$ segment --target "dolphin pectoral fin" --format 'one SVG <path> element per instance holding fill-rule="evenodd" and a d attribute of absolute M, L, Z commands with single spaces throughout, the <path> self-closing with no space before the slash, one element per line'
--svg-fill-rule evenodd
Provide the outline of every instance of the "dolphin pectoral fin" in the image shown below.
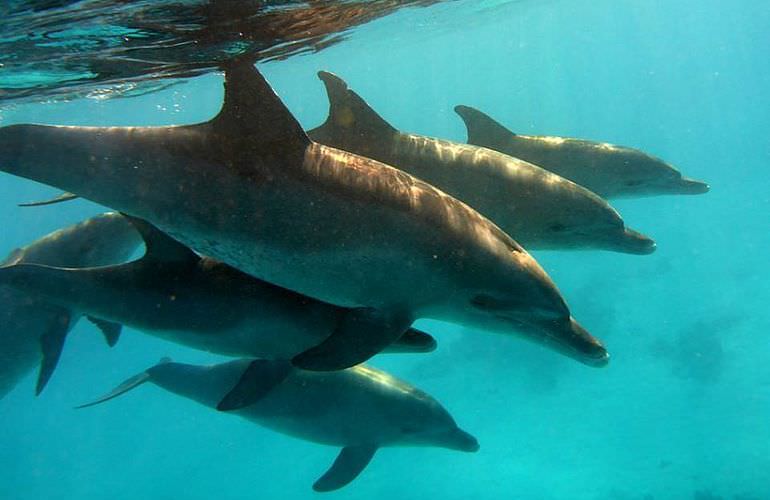
<path fill-rule="evenodd" d="M 356 308 L 347 312 L 330 336 L 318 345 L 292 358 L 292 365 L 306 370 L 321 371 L 333 371 L 345 369 L 364 362 L 390 345 L 404 333 L 412 322 L 411 318 L 405 315 L 393 315 L 374 308 Z"/>
<path fill-rule="evenodd" d="M 495 143 L 517 135 L 508 129 L 488 115 L 470 106 L 458 105 L 453 109 L 461 118 L 466 126 L 468 136 L 467 141 L 469 144 L 480 145 Z"/>
<path fill-rule="evenodd" d="M 426 353 L 434 351 L 437 347 L 437 342 L 435 338 L 429 334 L 414 328 L 409 328 L 394 342 L 382 351 L 386 353 Z"/>
<path fill-rule="evenodd" d="M 118 342 L 122 329 L 122 325 L 118 323 L 108 321 L 90 316 L 86 316 L 89 321 L 98 327 L 104 336 L 107 343 L 110 347 L 114 347 Z"/>
<path fill-rule="evenodd" d="M 327 492 L 339 489 L 345 486 L 355 479 L 366 467 L 370 462 L 378 448 L 376 445 L 360 445 L 358 446 L 347 446 L 342 449 L 332 465 L 313 485 L 313 489 L 318 492 Z"/>
<path fill-rule="evenodd" d="M 45 332 L 41 335 L 40 340 L 41 353 L 42 357 L 36 387 L 36 396 L 41 394 L 51 377 L 59 361 L 70 325 L 71 321 L 71 315 L 68 311 L 56 316 Z"/>
<path fill-rule="evenodd" d="M 218 411 L 230 411 L 240 409 L 256 403 L 268 394 L 288 376 L 292 368 L 290 363 L 264 360 L 254 360 L 247 367 L 234 387 L 224 397 L 217 406 Z"/>
<path fill-rule="evenodd" d="M 24 203 L 20 203 L 16 206 L 23 207 L 35 207 L 56 204 L 73 200 L 79 198 L 79 196 L 72 193 L 64 192 L 53 198 L 46 200 L 37 201 Z"/>

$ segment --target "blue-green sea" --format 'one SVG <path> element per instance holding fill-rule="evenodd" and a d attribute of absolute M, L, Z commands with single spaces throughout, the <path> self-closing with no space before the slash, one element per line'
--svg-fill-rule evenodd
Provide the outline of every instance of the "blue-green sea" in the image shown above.
<path fill-rule="evenodd" d="M 598 370 L 521 340 L 426 320 L 416 325 L 438 338 L 438 349 L 431 354 L 379 355 L 370 363 L 412 383 L 439 399 L 461 426 L 476 436 L 482 448 L 475 455 L 436 448 L 384 448 L 355 482 L 327 497 L 343 499 L 770 500 L 770 77 L 770 5 L 760 0 L 556 0 L 499 2 L 466 0 L 403 10 L 355 29 L 347 40 L 319 52 L 257 65 L 306 130 L 325 120 L 329 104 L 316 72 L 324 69 L 340 75 L 385 118 L 400 130 L 464 142 L 466 129 L 452 108 L 461 103 L 487 110 L 516 133 L 587 138 L 635 147 L 665 159 L 689 176 L 709 182 L 709 194 L 612 200 L 627 224 L 657 240 L 657 252 L 643 256 L 597 251 L 532 251 L 559 287 L 576 318 L 604 341 L 613 359 Z M 280 435 L 233 416 L 213 411 L 149 385 L 94 409 L 73 410 L 165 356 L 187 363 L 211 363 L 223 359 L 126 329 L 118 345 L 109 349 L 94 326 L 82 320 L 71 334 L 47 391 L 35 398 L 33 373 L 0 401 L 0 499 L 320 499 L 310 486 L 335 458 L 338 450 Z M 23 123 L 114 126 L 186 124 L 210 120 L 222 105 L 222 73 L 212 73 L 139 97 L 0 104 L 0 125 Z M 48 207 L 18 208 L 16 203 L 55 197 L 56 189 L 0 173 L 0 255 L 57 229 L 106 210 L 83 199 Z"/>

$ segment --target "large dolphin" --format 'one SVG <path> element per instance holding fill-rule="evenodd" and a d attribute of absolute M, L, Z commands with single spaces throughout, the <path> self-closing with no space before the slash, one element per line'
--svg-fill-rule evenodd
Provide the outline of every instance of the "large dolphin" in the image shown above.
<path fill-rule="evenodd" d="M 134 328 L 159 337 L 195 348 L 230 356 L 275 359 L 289 359 L 322 342 L 334 331 L 345 316 L 346 309 L 319 301 L 262 281 L 229 266 L 198 255 L 144 221 L 130 219 L 144 239 L 146 254 L 138 260 L 123 264 L 84 268 L 68 268 L 18 262 L 0 268 L 0 283 L 88 317 Z M 435 348 L 435 341 L 431 336 L 410 328 L 403 336 L 386 349 L 404 352 L 429 352 Z"/>
<path fill-rule="evenodd" d="M 608 356 L 603 346 L 572 319 L 568 308 L 553 282 L 535 260 L 503 231 L 467 205 L 424 182 L 377 161 L 312 142 L 254 66 L 238 62 L 225 71 L 225 101 L 218 116 L 199 125 L 160 127 L 99 127 L 15 125 L 0 128 L 0 170 L 39 181 L 147 221 L 193 249 L 271 283 L 349 309 L 332 337 L 293 359 L 298 367 L 333 370 L 359 363 L 400 337 L 417 318 L 434 318 L 503 333 L 518 334 L 553 347 L 592 365 L 604 365 Z"/>
<path fill-rule="evenodd" d="M 655 243 L 646 236 L 627 228 L 619 214 L 597 195 L 574 183 L 525 161 L 485 148 L 398 131 L 378 114 L 340 78 L 323 70 L 318 75 L 325 85 L 330 103 L 328 119 L 321 125 L 307 133 L 312 139 L 324 144 L 376 159 L 405 171 L 464 201 L 497 224 L 527 249 L 580 249 L 591 248 L 638 254 L 649 254 L 655 250 Z"/>
<path fill-rule="evenodd" d="M 66 335 L 74 326 L 81 315 L 34 292 L 23 291 L 0 284 L 0 398 L 4 397 L 23 377 L 39 364 L 40 368 L 36 390 L 39 395 L 52 374 L 58 361 Z M 138 234 L 124 218 L 115 213 L 106 213 L 49 234 L 22 248 L 15 250 L 3 261 L 2 265 L 16 265 L 30 263 L 73 267 L 106 265 L 124 261 L 129 258 L 141 242 Z M 104 331 L 110 346 L 116 342 L 119 329 L 117 325 L 96 321 Z"/>
<path fill-rule="evenodd" d="M 337 372 L 312 372 L 295 369 L 286 361 L 238 360 L 210 366 L 189 365 L 163 360 L 158 364 L 125 381 L 110 393 L 81 407 L 92 406 L 116 397 L 146 382 L 151 382 L 162 388 L 212 408 L 216 406 L 224 394 L 237 385 L 257 387 L 266 394 L 260 401 L 231 412 L 246 419 L 281 433 L 309 441 L 343 448 L 331 468 L 312 486 L 317 491 L 331 491 L 345 486 L 357 477 L 369 463 L 378 448 L 397 446 L 432 446 L 473 453 L 480 448 L 475 438 L 458 427 L 453 418 L 442 405 L 428 394 L 382 371 L 363 365 Z"/>
<path fill-rule="evenodd" d="M 472 107 L 460 105 L 454 108 L 466 124 L 469 144 L 486 147 L 533 163 L 585 187 L 605 198 L 639 197 L 672 194 L 698 194 L 707 192 L 710 188 L 706 183 L 685 177 L 676 169 L 662 160 L 636 149 L 604 143 L 579 139 L 561 137 L 520 135 L 514 133 L 484 113 Z"/>

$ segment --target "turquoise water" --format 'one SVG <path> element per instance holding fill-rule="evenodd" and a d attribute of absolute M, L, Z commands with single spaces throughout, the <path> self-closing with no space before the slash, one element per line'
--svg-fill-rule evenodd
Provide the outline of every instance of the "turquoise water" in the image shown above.
<path fill-rule="evenodd" d="M 533 252 L 563 293 L 576 318 L 606 343 L 613 359 L 605 369 L 592 369 L 523 342 L 437 323 L 418 323 L 439 339 L 439 350 L 429 355 L 378 356 L 373 362 L 436 396 L 482 444 L 477 455 L 430 448 L 383 448 L 356 482 L 330 495 L 338 498 L 727 499 L 770 499 L 770 375 L 767 370 L 770 348 L 765 332 L 770 325 L 767 250 L 770 245 L 770 129 L 770 64 L 766 55 L 770 10 L 762 1 L 550 1 L 536 2 L 460 2 L 401 12 L 361 28 L 346 42 L 319 53 L 259 66 L 306 129 L 318 125 L 326 116 L 327 100 L 315 73 L 322 68 L 339 74 L 392 124 L 402 130 L 463 141 L 465 130 L 452 108 L 461 103 L 488 110 L 516 132 L 584 137 L 637 147 L 670 161 L 687 175 L 708 181 L 713 189 L 706 195 L 613 201 L 629 225 L 657 239 L 658 251 L 648 257 L 598 252 Z M 287 438 L 148 386 L 98 408 L 76 411 L 72 409 L 167 355 L 184 362 L 211 363 L 218 358 L 127 330 L 117 347 L 108 350 L 92 325 L 81 322 L 71 335 L 54 378 L 42 396 L 35 398 L 31 376 L 0 402 L 0 499 L 63 498 L 305 498 L 317 495 L 309 487 L 335 458 L 338 450 Z M 208 75 L 160 92 L 135 98 L 10 106 L 0 110 L 1 125 L 24 122 L 89 125 L 156 125 L 199 122 L 214 116 L 221 103 L 221 75 Z M 55 190 L 4 174 L 0 177 L 2 253 L 102 210 L 85 200 L 39 209 L 17 209 L 14 203 L 50 197 Z"/>

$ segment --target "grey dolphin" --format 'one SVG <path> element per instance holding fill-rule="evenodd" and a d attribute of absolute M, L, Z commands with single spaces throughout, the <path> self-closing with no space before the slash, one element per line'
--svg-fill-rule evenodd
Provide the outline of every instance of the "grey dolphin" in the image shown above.
<path fill-rule="evenodd" d="M 426 183 L 380 162 L 312 142 L 252 64 L 232 64 L 225 72 L 225 100 L 221 111 L 213 120 L 196 125 L 163 127 L 90 127 L 15 125 L 0 128 L 0 170 L 48 184 L 148 221 L 188 247 L 276 285 L 350 309 L 331 338 L 293 359 L 298 367 L 335 370 L 357 364 L 396 340 L 418 318 L 433 318 L 504 333 L 517 334 L 551 346 L 591 365 L 607 363 L 606 349 L 575 322 L 555 285 L 532 257 L 499 228 L 470 207 Z"/>
<path fill-rule="evenodd" d="M 54 371 L 66 336 L 78 321 L 80 315 L 36 293 L 19 290 L 0 284 L 0 390 L 0 399 L 12 390 L 21 378 L 39 364 L 40 368 L 36 389 L 39 394 Z M 31 263 L 73 267 L 106 265 L 126 260 L 141 243 L 139 235 L 124 218 L 114 213 L 106 213 L 51 233 L 27 246 L 14 251 L 3 261 L 1 265 L 17 265 Z M 111 346 L 115 344 L 119 332 L 118 325 L 98 322 Z"/>
<path fill-rule="evenodd" d="M 514 133 L 484 113 L 472 107 L 460 105 L 454 108 L 466 125 L 469 143 L 489 148 L 533 163 L 583 186 L 605 198 L 639 197 L 672 194 L 699 194 L 708 192 L 709 186 L 704 182 L 684 177 L 678 170 L 662 160 L 636 149 L 604 143 L 579 139 L 561 137 L 520 135 Z"/>
<path fill-rule="evenodd" d="M 389 124 L 340 78 L 323 70 L 318 74 L 326 88 L 330 104 L 328 118 L 322 125 L 308 132 L 309 136 L 320 143 L 373 158 L 405 171 L 464 201 L 492 220 L 527 249 L 581 249 L 592 248 L 636 254 L 649 254 L 656 249 L 651 239 L 626 227 L 620 215 L 599 196 L 580 186 L 530 163 L 489 149 L 413 134 L 402 133 Z"/>
<path fill-rule="evenodd" d="M 108 394 L 79 408 L 95 405 L 118 396 L 146 382 L 150 382 L 164 389 L 213 408 L 230 389 L 239 384 L 255 386 L 266 394 L 260 401 L 232 412 L 241 417 L 278 432 L 304 440 L 343 448 L 331 467 L 312 487 L 317 491 L 331 491 L 345 486 L 357 477 L 369 463 L 378 448 L 397 446 L 430 446 L 475 453 L 479 448 L 477 440 L 471 435 L 459 428 L 452 417 L 442 405 L 428 394 L 382 371 L 363 365 L 336 372 L 312 372 L 295 369 L 286 361 L 240 360 L 209 366 L 188 365 L 163 360 L 158 364 L 125 381 Z"/>
<path fill-rule="evenodd" d="M 227 265 L 198 255 L 144 221 L 129 218 L 141 234 L 145 243 L 146 254 L 138 260 L 124 264 L 84 268 L 69 268 L 23 263 L 0 267 L 0 285 L 9 286 L 77 313 L 108 322 L 128 326 L 165 339 L 195 348 L 230 356 L 275 359 L 289 359 L 319 344 L 333 333 L 345 316 L 347 309 L 322 302 L 259 280 Z M 387 349 L 402 352 L 430 352 L 437 344 L 431 336 L 411 328 Z"/>

